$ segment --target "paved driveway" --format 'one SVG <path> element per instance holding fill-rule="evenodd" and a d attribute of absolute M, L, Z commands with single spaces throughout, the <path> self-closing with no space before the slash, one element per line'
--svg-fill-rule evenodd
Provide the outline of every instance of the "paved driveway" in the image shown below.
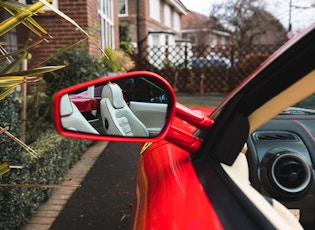
<path fill-rule="evenodd" d="M 65 229 L 69 230 L 104 229 L 127 229 L 129 222 L 129 218 L 130 210 L 129 206 L 133 201 L 133 195 L 137 169 L 138 157 L 140 145 L 127 143 L 109 143 L 107 147 L 101 154 L 82 182 L 80 188 L 76 190 L 55 221 L 50 229 L 55 230 Z"/>
<path fill-rule="evenodd" d="M 208 94 L 201 95 L 181 94 L 177 94 L 176 97 L 177 101 L 187 106 L 198 106 L 212 108 L 217 106 L 225 97 L 225 95 L 221 94 L 216 94 L 206 95 Z"/>

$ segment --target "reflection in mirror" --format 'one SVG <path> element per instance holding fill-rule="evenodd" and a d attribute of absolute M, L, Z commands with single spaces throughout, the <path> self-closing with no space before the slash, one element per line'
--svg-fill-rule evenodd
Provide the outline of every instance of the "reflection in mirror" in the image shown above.
<path fill-rule="evenodd" d="M 63 128 L 70 131 L 87 133 L 101 135 L 124 136 L 135 137 L 153 137 L 158 135 L 161 131 L 165 122 L 167 112 L 168 102 L 165 90 L 158 81 L 152 78 L 142 77 L 135 77 L 120 79 L 102 84 L 90 86 L 79 91 L 69 93 L 62 96 L 60 102 L 60 112 L 61 124 Z"/>

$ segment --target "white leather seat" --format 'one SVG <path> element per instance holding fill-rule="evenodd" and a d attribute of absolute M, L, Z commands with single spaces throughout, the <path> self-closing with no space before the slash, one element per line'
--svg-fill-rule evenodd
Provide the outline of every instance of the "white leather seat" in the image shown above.
<path fill-rule="evenodd" d="M 102 120 L 103 124 L 106 134 L 110 135 L 127 136 L 148 137 L 149 133 L 147 129 L 141 121 L 135 116 L 126 103 L 123 97 L 122 90 L 116 83 L 111 83 L 104 86 L 102 92 L 102 98 L 100 102 L 100 107 Z"/>
<path fill-rule="evenodd" d="M 90 124 L 84 117 L 73 102 L 71 102 L 69 97 L 68 94 L 61 96 L 60 105 L 60 111 L 61 121 L 62 127 L 68 130 L 95 134 L 99 134 L 98 131 L 93 128 Z"/>

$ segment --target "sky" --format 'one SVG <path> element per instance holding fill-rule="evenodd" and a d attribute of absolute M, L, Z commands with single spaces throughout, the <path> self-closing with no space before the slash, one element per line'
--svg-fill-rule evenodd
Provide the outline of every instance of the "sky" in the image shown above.
<path fill-rule="evenodd" d="M 296 33 L 315 21 L 315 0 L 291 0 L 292 5 L 291 12 L 291 19 L 292 31 Z M 265 0 L 265 4 L 266 10 L 273 14 L 280 21 L 286 30 L 289 24 L 290 0 Z M 197 12 L 208 16 L 211 8 L 211 4 L 216 3 L 223 0 L 180 0 L 189 10 Z"/>

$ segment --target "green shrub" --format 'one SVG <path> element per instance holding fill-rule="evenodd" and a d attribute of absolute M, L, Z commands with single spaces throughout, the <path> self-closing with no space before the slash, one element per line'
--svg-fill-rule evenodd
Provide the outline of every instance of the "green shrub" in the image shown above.
<path fill-rule="evenodd" d="M 22 151 L 24 162 L 20 162 L 20 165 L 25 167 L 22 169 L 13 169 L 8 173 L 0 177 L 0 184 L 58 184 L 61 180 L 72 164 L 79 160 L 84 151 L 90 146 L 92 142 L 66 138 L 62 137 L 51 127 L 47 132 L 41 135 L 30 147 L 36 151 L 40 156 L 37 158 L 32 157 L 28 152 Z M 31 216 L 32 212 L 44 201 L 48 198 L 52 190 L 44 187 L 29 188 L 23 187 L 0 187 L 0 214 L 1 218 L 0 225 L 0 229 L 17 229 L 26 223 L 27 219 Z"/>
<path fill-rule="evenodd" d="M 111 73 L 116 73 L 121 71 L 121 67 L 118 60 L 114 50 L 110 47 L 106 47 L 103 52 L 107 55 L 102 56 L 98 61 L 98 68 L 100 69 L 101 73 L 101 75 L 108 75 Z"/>
<path fill-rule="evenodd" d="M 104 51 L 105 55 L 100 58 L 97 62 L 98 69 L 102 76 L 103 75 L 108 75 L 114 73 L 119 73 L 128 71 L 132 70 L 135 66 L 135 65 L 134 61 L 132 61 L 129 55 L 125 52 L 121 50 L 114 50 L 110 47 L 106 47 Z"/>
<path fill-rule="evenodd" d="M 19 136 L 21 128 L 21 120 L 19 115 L 15 109 L 15 104 L 13 100 L 12 95 L 9 95 L 0 101 L 0 126 L 4 128 L 9 126 L 9 132 L 15 136 Z M 22 157 L 20 153 L 22 148 L 15 142 L 6 135 L 3 132 L 0 136 L 0 164 L 7 161 L 13 164 L 18 164 L 23 161 Z"/>
<path fill-rule="evenodd" d="M 90 56 L 90 54 L 83 50 L 78 48 L 72 48 L 68 50 L 63 51 L 59 54 L 58 52 L 52 55 L 52 58 L 46 62 L 46 65 L 65 65 L 66 67 L 60 70 L 44 74 L 44 80 L 46 83 L 46 93 L 49 99 L 52 97 L 54 93 L 64 88 L 86 81 L 97 78 L 100 76 L 93 57 Z"/>
<path fill-rule="evenodd" d="M 27 144 L 34 142 L 37 138 L 47 127 L 51 125 L 51 98 L 48 98 L 46 94 L 38 87 L 37 91 L 35 94 L 31 94 L 27 96 L 27 113 L 26 128 L 27 132 L 25 133 L 26 137 L 25 139 Z"/>
<path fill-rule="evenodd" d="M 100 75 L 97 68 L 96 61 L 90 54 L 83 50 L 75 47 L 69 49 L 65 51 L 59 51 L 52 55 L 52 58 L 45 64 L 49 66 L 61 65 L 65 65 L 66 67 L 57 71 L 46 73 L 43 78 L 44 82 L 46 86 L 43 92 L 47 95 L 41 97 L 40 105 L 39 105 L 42 123 L 47 122 L 51 122 L 51 101 L 54 94 L 58 91 L 73 85 L 93 79 L 98 78 Z M 32 103 L 37 103 L 35 99 Z M 34 107 L 31 103 L 29 107 Z"/>

